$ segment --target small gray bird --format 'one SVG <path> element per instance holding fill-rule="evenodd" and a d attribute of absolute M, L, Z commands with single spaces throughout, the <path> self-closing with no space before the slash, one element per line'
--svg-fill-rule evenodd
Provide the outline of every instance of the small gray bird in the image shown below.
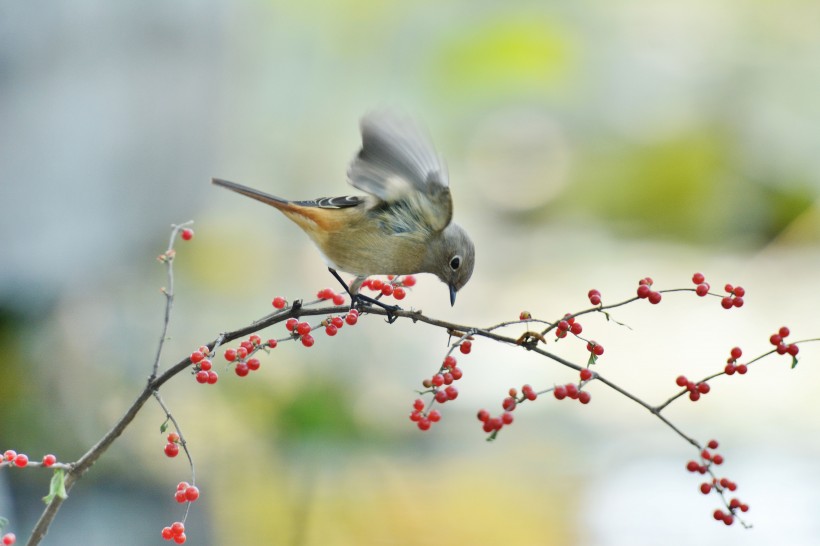
<path fill-rule="evenodd" d="M 455 302 L 456 294 L 469 280 L 473 271 L 475 254 L 474 245 L 465 231 L 452 221 L 453 207 L 446 169 L 425 134 L 408 120 L 383 112 L 367 114 L 361 121 L 362 147 L 348 169 L 348 182 L 368 195 L 321 198 L 305 201 L 290 201 L 231 182 L 214 178 L 212 182 L 277 208 L 301 228 L 319 249 L 334 276 L 342 282 L 335 269 L 357 275 L 348 290 L 352 298 L 371 299 L 357 294 L 362 282 L 370 275 L 433 273 L 449 287 L 451 306 Z"/>

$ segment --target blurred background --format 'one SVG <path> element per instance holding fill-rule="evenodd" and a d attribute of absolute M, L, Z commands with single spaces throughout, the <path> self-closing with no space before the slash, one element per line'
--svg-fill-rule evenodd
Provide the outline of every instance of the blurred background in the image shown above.
<path fill-rule="evenodd" d="M 688 287 L 693 272 L 702 271 L 717 291 L 726 281 L 747 289 L 746 306 L 729 311 L 689 293 L 667 294 L 657 307 L 640 302 L 612 313 L 621 326 L 597 316 L 584 317 L 585 334 L 606 346 L 597 371 L 652 404 L 674 394 L 677 374 L 698 378 L 721 369 L 732 346 L 741 345 L 745 359 L 769 350 L 768 335 L 786 324 L 795 340 L 816 337 L 820 258 L 820 4 L 806 0 L 783 1 L 439 2 L 308 1 L 110 2 L 83 0 L 70 3 L 4 2 L 0 11 L 0 448 L 74 461 L 108 430 L 145 385 L 160 334 L 166 278 L 155 257 L 166 248 L 170 224 L 195 219 L 195 240 L 178 244 L 176 302 L 163 368 L 178 361 L 200 345 L 269 313 L 272 296 L 303 298 L 333 284 L 320 257 L 295 226 L 271 209 L 208 184 L 215 175 L 295 199 L 346 194 L 345 167 L 359 146 L 358 118 L 372 108 L 394 108 L 420 119 L 448 163 L 457 219 L 472 235 L 478 252 L 475 276 L 450 309 L 445 285 L 425 275 L 403 303 L 442 319 L 483 326 L 517 318 L 523 308 L 546 320 L 587 307 L 586 291 L 597 287 L 607 303 L 631 297 L 640 278 L 650 274 L 659 288 Z M 726 460 L 720 471 L 738 483 L 753 531 L 713 521 L 717 498 L 703 496 L 684 464 L 697 453 L 646 411 L 603 385 L 592 384 L 590 405 L 544 399 L 515 411 L 516 422 L 488 444 L 474 413 L 483 406 L 496 414 L 509 387 L 530 383 L 539 389 L 576 379 L 575 373 L 536 355 L 478 340 L 462 365 L 459 399 L 443 407 L 444 420 L 422 434 L 406 419 L 417 390 L 448 350 L 445 332 L 422 325 L 369 319 L 331 339 L 320 333 L 313 349 L 285 343 L 263 359 L 261 370 L 243 380 L 225 371 L 216 387 L 202 387 L 183 373 L 164 387 L 162 395 L 180 422 L 193 453 L 202 496 L 188 517 L 188 544 L 541 544 L 576 545 L 816 543 L 820 494 L 819 349 L 807 343 L 794 371 L 785 357 L 765 359 L 744 376 L 720 377 L 697 405 L 682 398 L 666 415 L 701 443 L 717 437 Z M 160 529 L 184 515 L 172 496 L 177 481 L 191 478 L 183 457 L 165 458 L 161 409 L 150 401 L 127 432 L 72 491 L 44 545 L 161 544 Z M 22 541 L 39 515 L 49 479 L 46 471 L 0 471 L 0 509 Z M 586 361 L 582 344 L 550 341 L 549 348 L 577 362 Z M 282 326 L 261 334 L 281 338 Z"/>

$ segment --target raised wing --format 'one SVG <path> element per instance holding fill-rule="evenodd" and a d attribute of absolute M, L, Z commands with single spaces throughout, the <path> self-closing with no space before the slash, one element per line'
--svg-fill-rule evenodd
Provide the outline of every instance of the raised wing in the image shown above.
<path fill-rule="evenodd" d="M 452 203 L 446 169 L 426 135 L 412 122 L 384 112 L 375 112 L 367 115 L 361 120 L 362 148 L 352 162 L 348 171 L 349 182 L 355 187 L 387 202 L 405 201 L 424 222 L 434 231 L 440 231 L 450 223 L 452 216 Z"/>

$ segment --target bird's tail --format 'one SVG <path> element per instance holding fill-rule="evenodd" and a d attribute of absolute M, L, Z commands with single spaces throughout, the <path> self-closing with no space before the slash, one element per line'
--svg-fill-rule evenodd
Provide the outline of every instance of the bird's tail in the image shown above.
<path fill-rule="evenodd" d="M 223 187 L 243 195 L 250 197 L 259 201 L 275 207 L 281 210 L 290 208 L 290 202 L 289 201 L 267 193 L 245 186 L 232 182 L 217 178 L 212 178 L 212 184 Z"/>

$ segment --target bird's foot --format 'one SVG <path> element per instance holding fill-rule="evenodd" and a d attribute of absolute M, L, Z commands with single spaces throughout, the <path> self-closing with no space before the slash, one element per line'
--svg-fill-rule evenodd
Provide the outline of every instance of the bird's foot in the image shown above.
<path fill-rule="evenodd" d="M 362 304 L 374 305 L 383 308 L 387 314 L 387 322 L 391 324 L 399 317 L 395 313 L 402 310 L 400 306 L 386 304 L 378 300 L 362 294 L 357 294 L 353 296 L 352 301 L 351 308 L 356 308 L 358 311 Z"/>

